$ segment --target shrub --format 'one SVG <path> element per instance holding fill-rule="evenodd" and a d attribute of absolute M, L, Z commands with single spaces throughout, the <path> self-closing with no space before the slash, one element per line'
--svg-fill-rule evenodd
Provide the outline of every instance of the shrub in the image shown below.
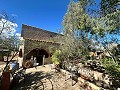
<path fill-rule="evenodd" d="M 59 53 L 60 55 L 60 50 L 56 50 L 53 54 L 52 57 L 52 61 L 53 63 L 58 65 L 60 62 L 59 58 L 58 60 Z"/>
<path fill-rule="evenodd" d="M 115 63 L 113 59 L 112 61 L 112 58 L 105 58 L 102 60 L 101 61 L 102 66 L 106 69 L 106 72 L 113 76 L 116 76 L 114 77 L 119 76 L 120 78 L 120 66 Z"/>

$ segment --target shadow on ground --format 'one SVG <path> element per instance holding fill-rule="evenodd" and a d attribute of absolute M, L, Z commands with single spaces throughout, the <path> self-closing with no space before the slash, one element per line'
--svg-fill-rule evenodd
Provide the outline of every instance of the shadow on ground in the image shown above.
<path fill-rule="evenodd" d="M 38 72 L 26 74 L 25 79 L 26 80 L 23 80 L 15 85 L 14 82 L 12 88 L 9 90 L 46 90 L 46 87 L 49 86 L 48 88 L 51 90 L 53 90 L 53 85 L 51 81 L 49 80 L 52 78 L 52 74 L 42 72 L 43 71 Z M 46 85 L 45 83 L 48 83 L 48 81 L 50 85 Z"/>

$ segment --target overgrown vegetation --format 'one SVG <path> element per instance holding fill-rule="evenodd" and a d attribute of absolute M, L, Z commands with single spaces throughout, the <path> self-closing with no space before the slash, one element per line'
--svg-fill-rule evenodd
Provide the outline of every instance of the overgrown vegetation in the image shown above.
<path fill-rule="evenodd" d="M 107 72 L 113 75 L 112 73 L 114 72 L 114 75 L 118 75 L 119 71 L 119 64 L 120 66 L 119 59 L 120 61 L 119 56 L 120 55 L 116 54 L 120 52 L 119 47 L 120 46 L 113 48 L 112 44 L 119 44 L 120 36 L 119 38 L 120 32 L 120 21 L 119 23 L 120 17 L 120 11 L 118 5 L 119 2 L 117 0 L 116 2 L 101 0 L 101 2 L 99 3 L 94 0 L 80 0 L 76 1 L 71 1 L 68 7 L 68 9 L 64 17 L 63 22 L 63 31 L 64 35 L 62 39 L 61 37 L 61 41 L 64 43 L 60 48 L 61 52 L 59 55 L 59 60 L 68 62 L 75 61 L 76 59 L 79 61 L 86 61 L 88 60 L 89 52 L 93 52 L 102 51 L 104 55 L 104 57 L 100 58 L 99 62 L 102 61 L 102 64 L 104 68 L 105 68 Z M 110 54 L 107 56 L 111 58 L 110 59 L 106 58 L 106 53 Z M 100 4 L 100 6 L 96 9 L 92 8 L 95 7 Z M 114 6 L 113 10 L 111 12 L 111 6 Z M 107 7 L 104 6 L 107 4 Z M 90 41 L 92 40 L 93 42 Z M 107 9 L 107 13 L 106 11 Z"/>
<path fill-rule="evenodd" d="M 102 66 L 106 69 L 106 73 L 108 73 L 114 76 L 118 76 L 119 78 L 120 74 L 120 66 L 119 65 L 115 65 L 117 64 L 110 58 L 105 58 L 101 60 L 101 62 Z"/>
<path fill-rule="evenodd" d="M 59 57 L 60 51 L 61 50 L 57 50 L 53 53 L 52 58 L 52 62 L 56 65 L 58 65 L 60 61 L 58 57 Z"/>

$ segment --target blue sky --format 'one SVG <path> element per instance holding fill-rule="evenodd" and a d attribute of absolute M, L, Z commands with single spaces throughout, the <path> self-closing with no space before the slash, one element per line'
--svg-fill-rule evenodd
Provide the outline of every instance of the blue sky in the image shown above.
<path fill-rule="evenodd" d="M 71 0 L 1 0 L 0 3 L 0 11 L 6 11 L 11 17 L 11 15 L 15 16 L 16 20 L 17 25 L 18 23 L 18 28 L 17 32 L 20 33 L 21 33 L 21 25 L 24 24 L 25 24 L 37 27 L 51 31 L 58 32 L 58 29 L 62 28 L 62 21 L 65 14 L 67 10 L 68 5 L 70 1 Z"/>

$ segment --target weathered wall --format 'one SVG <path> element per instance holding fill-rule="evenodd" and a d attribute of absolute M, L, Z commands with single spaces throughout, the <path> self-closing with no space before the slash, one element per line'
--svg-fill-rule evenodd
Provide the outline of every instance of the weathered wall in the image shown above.
<path fill-rule="evenodd" d="M 26 54 L 30 51 L 36 48 L 43 49 L 44 49 L 49 53 L 53 52 L 56 48 L 59 48 L 59 45 L 54 43 L 41 41 L 29 40 L 25 40 L 24 45 L 24 54 Z"/>
<path fill-rule="evenodd" d="M 58 47 L 59 49 L 59 45 L 61 44 L 49 42 L 42 41 L 30 40 L 26 39 L 25 41 L 24 39 L 24 56 L 25 56 L 32 50 L 37 48 L 46 50 L 49 54 L 53 53 Z M 47 57 L 49 58 L 45 58 L 44 63 L 44 64 L 48 64 L 52 63 L 51 58 L 52 57 Z M 25 57 L 24 58 L 26 61 Z"/>
<path fill-rule="evenodd" d="M 51 64 L 52 62 L 51 57 L 46 58 L 44 60 L 44 64 Z"/>

